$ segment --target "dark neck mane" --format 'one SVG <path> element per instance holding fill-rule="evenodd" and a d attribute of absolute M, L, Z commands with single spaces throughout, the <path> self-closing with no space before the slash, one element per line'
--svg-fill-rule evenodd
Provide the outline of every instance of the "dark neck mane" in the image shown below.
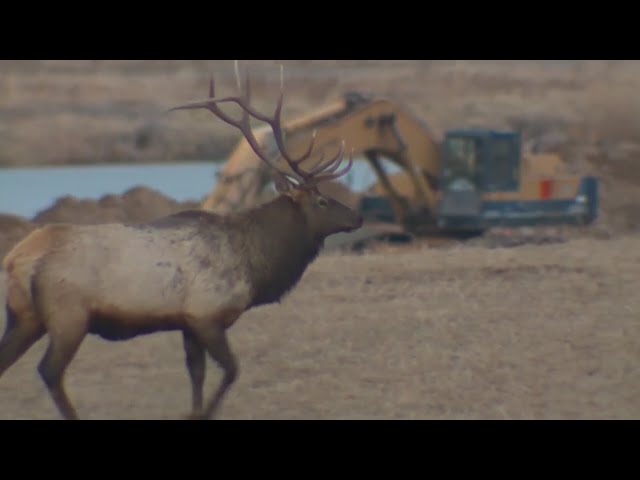
<path fill-rule="evenodd" d="M 254 291 L 251 307 L 280 301 L 283 296 L 297 284 L 308 266 L 317 256 L 322 246 L 323 241 L 313 237 L 307 226 L 307 220 L 301 208 L 288 196 L 281 196 L 274 200 L 251 210 L 234 215 L 234 223 L 238 221 L 242 231 L 242 253 L 247 260 L 248 275 Z"/>

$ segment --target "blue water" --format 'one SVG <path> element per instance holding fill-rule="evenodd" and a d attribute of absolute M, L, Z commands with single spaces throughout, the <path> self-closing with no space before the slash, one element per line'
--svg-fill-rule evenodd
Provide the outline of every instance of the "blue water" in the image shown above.
<path fill-rule="evenodd" d="M 217 165 L 204 163 L 187 163 L 166 165 L 112 165 L 36 168 L 16 168 L 0 170 L 0 213 L 10 213 L 30 218 L 42 210 L 49 207 L 58 197 L 69 195 L 79 198 L 98 199 L 106 194 L 120 194 L 137 185 L 148 186 L 180 201 L 198 199 L 206 194 L 214 184 Z"/>
<path fill-rule="evenodd" d="M 144 186 L 157 190 L 166 195 L 179 201 L 195 200 L 200 201 L 210 192 L 216 181 L 215 175 L 221 164 L 209 162 L 191 162 L 193 163 L 111 165 L 29 168 L 12 168 L 0 169 L 0 213 L 8 213 L 31 218 L 40 211 L 49 207 L 59 197 L 69 195 L 82 199 L 98 199 L 107 194 L 120 194 L 136 186 Z M 375 181 L 375 175 L 364 161 L 356 161 L 350 172 L 339 180 L 360 192 Z M 390 172 L 398 169 L 387 167 Z"/>

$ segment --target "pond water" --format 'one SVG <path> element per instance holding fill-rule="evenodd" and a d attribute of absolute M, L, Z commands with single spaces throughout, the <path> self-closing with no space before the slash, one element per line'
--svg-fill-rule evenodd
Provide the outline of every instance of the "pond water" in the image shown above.
<path fill-rule="evenodd" d="M 136 186 L 147 186 L 179 201 L 200 200 L 209 193 L 216 181 L 216 173 L 222 164 L 210 162 L 188 162 L 190 163 L 76 166 L 17 168 L 8 168 L 0 169 L 0 212 L 31 218 L 40 211 L 51 206 L 56 199 L 62 196 L 71 195 L 80 199 L 98 199 L 107 194 L 122 194 L 127 190 Z M 354 190 L 362 191 L 375 181 L 375 175 L 364 161 L 355 161 L 351 171 L 339 180 Z M 390 172 L 398 170 L 385 165 Z"/>

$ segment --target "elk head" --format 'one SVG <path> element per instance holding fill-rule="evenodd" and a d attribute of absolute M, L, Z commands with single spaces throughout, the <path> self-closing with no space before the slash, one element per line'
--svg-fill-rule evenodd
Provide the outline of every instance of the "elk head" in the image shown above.
<path fill-rule="evenodd" d="M 215 83 L 212 76 L 209 88 L 209 99 L 173 107 L 169 111 L 187 109 L 207 109 L 220 119 L 240 130 L 257 156 L 267 164 L 271 169 L 276 189 L 282 196 L 287 196 L 304 212 L 308 226 L 314 234 L 323 238 L 334 233 L 351 231 L 362 227 L 362 217 L 351 209 L 337 201 L 321 194 L 317 187 L 319 183 L 339 178 L 351 169 L 353 162 L 352 155 L 345 167 L 337 170 L 343 160 L 344 140 L 337 153 L 331 158 L 324 162 L 324 154 L 309 168 L 303 169 L 300 164 L 311 157 L 316 135 L 315 129 L 308 149 L 298 158 L 292 158 L 287 151 L 281 121 L 281 116 L 284 93 L 282 71 L 280 93 L 274 115 L 270 117 L 255 110 L 250 104 L 251 89 L 248 74 L 245 78 L 244 93 L 241 87 L 241 82 L 236 63 L 236 74 L 240 95 L 221 98 L 215 98 Z M 289 166 L 290 171 L 283 170 L 268 156 L 256 139 L 250 125 L 250 117 L 268 124 L 271 128 L 279 153 Z M 219 108 L 220 103 L 234 103 L 242 109 L 242 116 L 240 120 L 233 119 Z"/>

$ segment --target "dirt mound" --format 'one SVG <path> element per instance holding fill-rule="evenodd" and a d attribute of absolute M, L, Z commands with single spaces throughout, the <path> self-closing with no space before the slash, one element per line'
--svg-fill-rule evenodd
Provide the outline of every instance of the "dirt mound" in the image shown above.
<path fill-rule="evenodd" d="M 178 202 L 154 190 L 141 186 L 137 186 L 120 195 L 105 195 L 98 200 L 84 199 L 78 199 L 72 196 L 61 197 L 49 208 L 41 212 L 34 217 L 34 222 L 40 224 L 70 222 L 68 223 L 92 224 L 118 222 L 132 223 L 149 221 L 162 216 L 172 214 L 184 209 L 197 208 L 199 204 L 195 202 Z"/>
<path fill-rule="evenodd" d="M 581 144 L 575 139 L 573 144 L 566 145 L 562 152 L 569 164 L 576 171 L 582 172 L 587 171 L 599 177 L 600 214 L 597 222 L 601 229 L 606 230 L 613 234 L 637 233 L 640 229 L 640 176 L 638 166 L 638 160 L 640 153 L 640 146 L 627 142 L 601 142 L 596 145 Z"/>
<path fill-rule="evenodd" d="M 71 196 L 59 197 L 52 206 L 40 212 L 31 220 L 12 215 L 0 214 L 0 258 L 3 258 L 13 245 L 38 226 L 51 223 L 93 224 L 118 222 L 125 223 L 133 223 L 146 222 L 162 216 L 173 214 L 185 209 L 198 208 L 199 202 L 179 202 L 172 199 L 155 190 L 141 186 L 137 186 L 120 195 L 106 195 L 97 200 L 87 199 L 81 199 Z"/>
<path fill-rule="evenodd" d="M 14 215 L 0 214 L 0 259 L 20 240 L 34 229 L 36 225 L 28 220 Z"/>

